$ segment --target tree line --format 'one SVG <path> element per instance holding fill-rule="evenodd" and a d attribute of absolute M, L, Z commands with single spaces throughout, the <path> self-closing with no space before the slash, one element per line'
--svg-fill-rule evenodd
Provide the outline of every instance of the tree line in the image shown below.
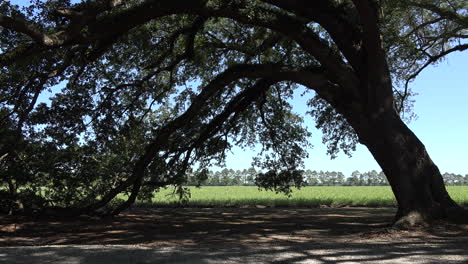
<path fill-rule="evenodd" d="M 375 170 L 365 172 L 361 172 L 357 170 L 352 172 L 350 176 L 346 177 L 342 172 L 332 171 L 318 171 L 310 169 L 303 171 L 303 186 L 388 186 L 389 184 L 385 175 L 382 171 L 378 172 Z M 255 168 L 251 167 L 251 168 L 240 170 L 227 169 L 227 168 L 217 171 L 209 171 L 204 179 L 200 179 L 192 175 L 187 176 L 187 185 L 217 186 L 256 186 L 256 178 L 259 172 Z M 464 176 L 460 174 L 448 173 L 443 173 L 444 184 L 455 186 L 468 185 L 468 173 Z"/>

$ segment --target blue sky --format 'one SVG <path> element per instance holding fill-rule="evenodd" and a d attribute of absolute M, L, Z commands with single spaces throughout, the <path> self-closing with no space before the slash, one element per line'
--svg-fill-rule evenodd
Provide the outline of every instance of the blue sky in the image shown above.
<path fill-rule="evenodd" d="M 418 115 L 417 119 L 408 124 L 410 128 L 416 134 L 426 147 L 430 156 L 442 172 L 448 172 L 460 174 L 468 174 L 468 52 L 463 53 L 453 53 L 438 65 L 426 68 L 410 86 L 417 93 L 414 112 Z M 314 146 L 309 152 L 309 157 L 305 162 L 306 169 L 319 170 L 342 171 L 347 177 L 355 170 L 363 171 L 376 170 L 380 172 L 380 168 L 365 146 L 359 144 L 356 151 L 351 158 L 342 153 L 337 158 L 332 160 L 326 154 L 326 147 L 322 143 L 321 132 L 315 129 L 314 122 L 310 117 L 305 116 L 305 122 L 313 135 L 311 141 Z M 245 151 L 234 147 L 233 152 L 229 154 L 226 163 L 226 168 L 241 169 L 249 167 L 251 163 L 251 157 L 256 154 L 249 150 Z M 299 113 L 304 113 L 306 109 L 304 99 L 297 96 L 294 100 L 294 109 Z"/>
<path fill-rule="evenodd" d="M 449 172 L 461 174 L 468 174 L 468 56 L 468 52 L 462 53 L 457 52 L 450 55 L 438 65 L 430 67 L 423 71 L 411 85 L 413 91 L 417 93 L 414 111 L 418 115 L 418 119 L 411 122 L 409 126 L 425 145 L 431 157 L 442 172 Z M 363 171 L 374 170 L 381 171 L 379 167 L 365 146 L 359 144 L 352 158 L 348 158 L 345 154 L 341 153 L 337 158 L 332 160 L 326 154 L 326 147 L 322 144 L 321 132 L 315 129 L 313 120 L 305 115 L 305 121 L 312 134 L 311 142 L 314 146 L 309 152 L 309 157 L 305 163 L 306 169 L 317 170 L 327 170 L 342 171 L 347 177 L 355 170 Z M 226 163 L 226 168 L 241 169 L 250 167 L 252 155 L 256 155 L 251 151 L 234 148 L 233 152 L 229 154 Z M 303 114 L 307 111 L 304 98 L 296 97 L 294 101 L 294 109 L 299 113 Z M 29 0 L 14 0 L 10 2 L 20 5 L 28 4 Z"/>

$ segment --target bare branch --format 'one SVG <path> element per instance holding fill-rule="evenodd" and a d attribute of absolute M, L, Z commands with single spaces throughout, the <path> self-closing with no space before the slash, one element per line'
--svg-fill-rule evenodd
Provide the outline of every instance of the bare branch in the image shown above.
<path fill-rule="evenodd" d="M 440 53 L 435 56 L 430 56 L 428 60 L 414 73 L 407 78 L 406 79 L 405 85 L 405 89 L 404 93 L 402 97 L 404 100 L 408 95 L 408 87 L 410 82 L 414 79 L 426 68 L 433 63 L 437 62 L 440 59 L 449 54 L 453 52 L 459 51 L 463 51 L 467 49 L 468 49 L 468 44 L 461 44 L 463 45 L 458 45 Z"/>
<path fill-rule="evenodd" d="M 418 1 L 420 2 L 412 1 L 405 1 L 405 4 L 416 7 L 422 8 L 433 12 L 439 15 L 440 17 L 451 20 L 459 24 L 465 28 L 468 28 L 468 16 L 464 16 L 459 14 L 455 11 L 448 8 L 441 7 L 434 4 L 432 4 L 427 1 Z"/>

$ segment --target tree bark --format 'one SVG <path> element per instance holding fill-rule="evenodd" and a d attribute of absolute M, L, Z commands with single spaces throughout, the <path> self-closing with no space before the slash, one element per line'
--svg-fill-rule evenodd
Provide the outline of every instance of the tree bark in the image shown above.
<path fill-rule="evenodd" d="M 460 222 L 467 222 L 466 211 L 451 199 L 445 187 L 441 173 L 429 156 L 423 144 L 416 136 L 404 123 L 395 111 L 386 111 L 373 118 L 361 117 L 350 122 L 356 131 L 362 143 L 367 146 L 387 177 L 396 199 L 398 206 L 398 210 L 394 220 L 394 226 L 408 227 L 427 224 L 433 220 L 444 218 Z"/>

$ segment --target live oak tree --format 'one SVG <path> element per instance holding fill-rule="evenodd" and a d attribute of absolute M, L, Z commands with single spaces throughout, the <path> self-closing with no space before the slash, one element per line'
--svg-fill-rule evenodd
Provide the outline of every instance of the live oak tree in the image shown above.
<path fill-rule="evenodd" d="M 257 182 L 267 188 L 287 190 L 291 183 L 301 184 L 302 159 L 307 155 L 309 134 L 288 102 L 294 90 L 301 86 L 316 93 L 309 105 L 318 127 L 323 130 L 329 154 L 333 156 L 341 149 L 350 154 L 358 142 L 366 146 L 384 171 L 398 202 L 397 224 L 417 224 L 441 217 L 459 218 L 467 214 L 448 195 L 438 168 L 431 160 L 423 145 L 402 120 L 411 118 L 412 94 L 409 84 L 424 68 L 452 52 L 466 50 L 468 19 L 464 1 L 418 0 L 318 0 L 314 1 L 298 0 L 98 0 L 75 3 L 65 0 L 36 1 L 29 7 L 22 9 L 4 0 L 0 5 L 0 64 L 1 180 L 4 187 L 2 203 L 10 205 L 32 203 L 40 209 L 48 208 L 64 214 L 117 214 L 138 199 L 149 199 L 154 190 L 169 185 L 177 185 L 179 195 L 185 195 L 182 186 L 188 174 L 204 179 L 210 164 L 223 162 L 226 153 L 234 144 L 245 147 L 261 144 L 262 150 L 255 162 L 257 166 L 268 171 L 257 178 Z M 129 197 L 121 201 L 115 197 L 124 192 Z M 50 102 L 40 99 L 50 95 Z"/>

